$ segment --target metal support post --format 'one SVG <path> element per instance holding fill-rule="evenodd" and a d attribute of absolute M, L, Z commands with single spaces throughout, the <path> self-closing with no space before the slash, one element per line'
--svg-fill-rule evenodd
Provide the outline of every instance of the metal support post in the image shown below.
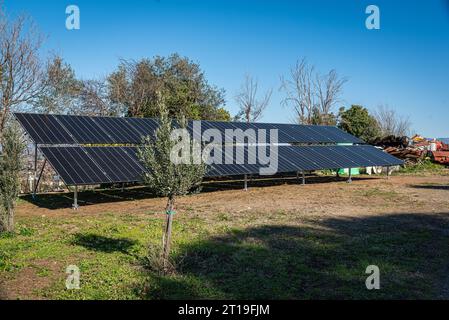
<path fill-rule="evenodd" d="M 305 173 L 306 172 L 302 171 L 302 185 L 305 185 L 306 184 L 305 179 Z"/>
<path fill-rule="evenodd" d="M 72 206 L 74 210 L 78 210 L 79 209 L 78 200 L 78 186 L 75 186 L 74 193 L 74 201 L 73 206 Z"/>
<path fill-rule="evenodd" d="M 37 179 L 37 182 L 35 179 L 35 183 L 32 195 L 33 200 L 34 199 L 36 195 L 38 187 L 40 181 L 46 164 L 47 160 L 48 159 L 45 159 L 39 175 Z"/>
<path fill-rule="evenodd" d="M 245 173 L 244 178 L 244 190 L 247 191 L 248 189 L 247 180 L 247 176 Z"/>
<path fill-rule="evenodd" d="M 390 179 L 390 168 L 388 165 L 386 168 L 387 173 L 386 171 L 386 176 L 387 180 Z"/>
<path fill-rule="evenodd" d="M 351 168 L 347 169 L 349 170 L 349 176 L 347 182 L 347 183 L 351 183 L 352 181 L 352 175 Z"/>
<path fill-rule="evenodd" d="M 37 186 L 37 164 L 38 150 L 38 146 L 39 145 L 35 144 L 35 148 L 34 163 L 34 175 L 33 186 L 33 190 L 36 190 Z"/>

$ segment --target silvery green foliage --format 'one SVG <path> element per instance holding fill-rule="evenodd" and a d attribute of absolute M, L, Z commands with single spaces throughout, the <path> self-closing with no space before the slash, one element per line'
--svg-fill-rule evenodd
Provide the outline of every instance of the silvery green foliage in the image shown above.
<path fill-rule="evenodd" d="M 147 171 L 144 176 L 144 181 L 157 195 L 168 197 L 170 200 L 179 195 L 184 195 L 200 184 L 206 172 L 207 167 L 205 163 L 197 164 L 193 164 L 192 160 L 190 164 L 173 164 L 170 158 L 170 154 L 177 141 L 172 141 L 170 137 L 174 124 L 169 117 L 169 113 L 164 102 L 160 99 L 159 104 L 160 113 L 159 126 L 155 133 L 154 137 L 148 136 L 144 139 L 144 143 L 139 149 L 138 153 L 139 157 Z M 181 128 L 186 128 L 187 122 L 184 118 L 177 122 Z M 191 151 L 194 141 L 192 140 L 190 144 Z"/>
<path fill-rule="evenodd" d="M 14 212 L 16 201 L 18 197 L 20 189 L 20 174 L 22 167 L 22 157 L 25 146 L 24 141 L 23 143 L 21 132 L 16 123 L 7 125 L 2 138 L 2 148 L 0 156 L 0 231 L 6 231 L 10 232 L 14 231 Z"/>

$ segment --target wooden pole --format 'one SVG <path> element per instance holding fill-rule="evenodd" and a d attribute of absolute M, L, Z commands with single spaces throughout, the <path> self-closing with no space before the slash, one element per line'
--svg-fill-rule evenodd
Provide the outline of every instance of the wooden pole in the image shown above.
<path fill-rule="evenodd" d="M 167 272 L 169 254 L 170 252 L 170 247 L 172 228 L 172 224 L 174 211 L 174 198 L 170 197 L 168 201 L 167 208 L 166 227 L 165 229 L 163 249 L 163 264 L 164 272 Z"/>

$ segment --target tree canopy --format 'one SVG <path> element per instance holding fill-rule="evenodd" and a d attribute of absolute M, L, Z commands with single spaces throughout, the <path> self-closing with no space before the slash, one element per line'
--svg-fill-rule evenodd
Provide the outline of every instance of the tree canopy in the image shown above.
<path fill-rule="evenodd" d="M 159 93 L 167 105 L 169 116 L 178 118 L 181 114 L 190 119 L 199 120 L 230 120 L 229 112 L 223 109 L 224 99 L 224 90 L 211 85 L 207 81 L 203 72 L 198 64 L 177 54 L 173 54 L 167 57 L 156 56 L 152 59 L 143 59 L 139 61 L 123 60 L 115 71 L 107 79 L 112 102 L 122 104 L 127 111 L 128 116 L 143 117 L 158 117 L 157 97 Z"/>
<path fill-rule="evenodd" d="M 380 135 L 380 132 L 378 124 L 375 118 L 370 114 L 368 110 L 362 106 L 358 105 L 353 105 L 348 109 L 346 110 L 343 108 L 340 109 L 340 121 L 338 126 L 345 131 L 367 142 L 371 141 Z"/>

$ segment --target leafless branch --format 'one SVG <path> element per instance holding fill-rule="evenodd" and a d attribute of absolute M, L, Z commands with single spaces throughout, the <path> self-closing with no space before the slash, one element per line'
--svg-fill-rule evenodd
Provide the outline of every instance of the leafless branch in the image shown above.
<path fill-rule="evenodd" d="M 35 100 L 42 91 L 44 87 L 43 74 L 38 53 L 42 43 L 42 37 L 35 31 L 36 29 L 31 21 L 23 16 L 18 17 L 15 21 L 10 22 L 4 12 L 0 10 L 0 113 L 0 134 L 4 130 L 7 119 L 10 112 L 18 109 Z"/>
<path fill-rule="evenodd" d="M 335 70 L 332 70 L 327 74 L 323 76 L 316 71 L 314 66 L 309 64 L 305 58 L 296 62 L 295 66 L 290 69 L 289 77 L 285 78 L 281 76 L 281 85 L 280 90 L 284 91 L 286 96 L 282 101 L 282 105 L 293 108 L 298 124 L 310 124 L 314 121 L 312 117 L 317 114 L 320 116 L 321 124 L 328 124 L 328 117 L 331 113 L 336 103 L 339 101 L 343 86 L 348 81 L 344 78 L 340 78 Z"/>
<path fill-rule="evenodd" d="M 380 128 L 382 136 L 387 136 L 391 135 L 398 136 L 406 136 L 410 134 L 411 128 L 411 123 L 409 117 L 402 116 L 396 113 L 396 111 L 384 105 L 380 105 L 374 113 L 376 119 Z"/>
<path fill-rule="evenodd" d="M 251 76 L 247 74 L 245 75 L 245 79 L 240 91 L 235 97 L 236 101 L 240 107 L 240 112 L 236 115 L 236 119 L 239 120 L 243 119 L 247 122 L 255 122 L 259 120 L 270 101 L 272 93 L 271 89 L 266 92 L 259 100 L 258 95 L 258 81 Z"/>

